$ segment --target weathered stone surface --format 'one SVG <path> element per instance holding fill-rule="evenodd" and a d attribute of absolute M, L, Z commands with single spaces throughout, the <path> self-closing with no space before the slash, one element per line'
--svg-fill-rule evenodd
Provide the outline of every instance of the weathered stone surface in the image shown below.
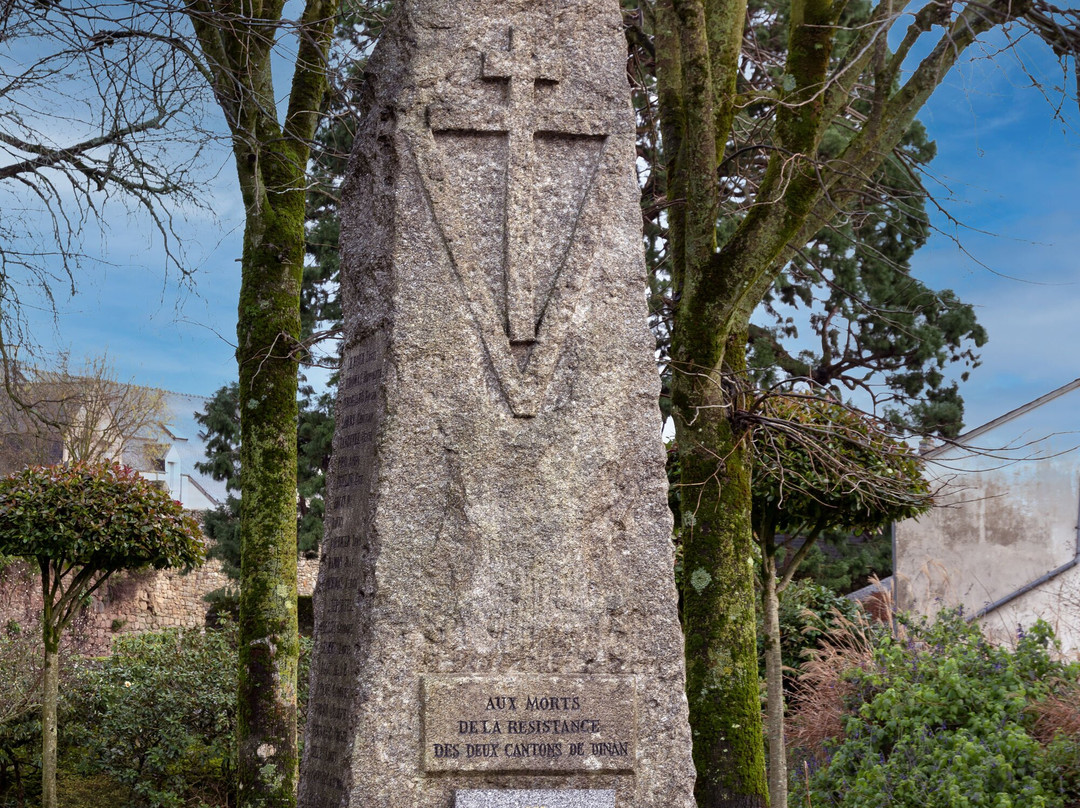
<path fill-rule="evenodd" d="M 659 386 L 646 319 L 644 262 L 620 9 L 617 0 L 401 0 L 370 65 L 365 109 L 346 189 L 343 229 L 346 339 L 324 549 L 316 597 L 316 645 L 300 798 L 303 808 L 449 808 L 460 789 L 614 790 L 616 808 L 691 808 L 693 778 L 657 397 Z M 542 761 L 527 769 L 439 766 L 428 753 L 425 720 L 484 720 L 453 716 L 487 684 L 530 676 L 567 686 L 549 696 L 595 698 L 614 680 L 633 683 L 633 708 L 626 708 L 626 689 L 613 689 L 600 719 L 626 735 L 601 741 L 634 745 L 630 764 L 554 767 Z M 427 693 L 446 708 L 424 706 Z"/>
<path fill-rule="evenodd" d="M 564 790 L 465 790 L 457 792 L 454 808 L 615 808 L 614 792 L 610 790 L 587 790 L 570 789 Z"/>

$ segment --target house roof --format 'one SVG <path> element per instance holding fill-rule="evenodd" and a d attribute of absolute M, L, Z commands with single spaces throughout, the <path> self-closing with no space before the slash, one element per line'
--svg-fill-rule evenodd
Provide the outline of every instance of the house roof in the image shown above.
<path fill-rule="evenodd" d="M 163 425 L 171 438 L 181 464 L 181 469 L 207 496 L 220 503 L 224 503 L 227 496 L 226 484 L 200 472 L 195 468 L 195 464 L 206 460 L 206 448 L 204 440 L 200 436 L 201 427 L 195 418 L 195 413 L 204 411 L 209 399 L 202 396 L 163 391 L 170 414 L 168 422 Z"/>
<path fill-rule="evenodd" d="M 1080 388 L 1080 377 L 1046 394 L 1008 412 L 959 436 L 955 439 L 923 452 L 924 457 L 933 457 L 957 445 L 969 444 L 978 437 L 1004 424 L 1044 405 L 1068 393 Z"/>

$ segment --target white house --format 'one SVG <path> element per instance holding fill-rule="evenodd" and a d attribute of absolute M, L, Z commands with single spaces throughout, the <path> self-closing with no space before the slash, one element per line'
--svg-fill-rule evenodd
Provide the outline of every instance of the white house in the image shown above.
<path fill-rule="evenodd" d="M 978 618 L 989 636 L 1003 642 L 1015 637 L 1019 629 L 1042 617 L 1055 628 L 1066 650 L 1080 651 L 1080 379 L 1076 380 L 963 435 L 955 442 L 925 451 L 929 473 L 939 488 L 938 504 L 929 514 L 895 525 L 894 572 L 895 596 L 898 608 L 930 615 L 945 607 L 962 606 L 967 614 Z"/>
<path fill-rule="evenodd" d="M 194 464 L 206 461 L 204 441 L 199 437 L 200 426 L 193 415 L 205 410 L 208 398 L 165 391 L 164 396 L 169 415 L 167 422 L 160 424 L 165 436 L 156 435 L 156 442 L 162 444 L 163 456 L 154 458 L 150 464 L 146 459 L 146 453 L 133 446 L 122 459 L 138 470 L 144 478 L 162 482 L 172 497 L 180 502 L 186 510 L 201 510 L 213 509 L 224 503 L 227 495 L 225 484 L 198 471 Z"/>

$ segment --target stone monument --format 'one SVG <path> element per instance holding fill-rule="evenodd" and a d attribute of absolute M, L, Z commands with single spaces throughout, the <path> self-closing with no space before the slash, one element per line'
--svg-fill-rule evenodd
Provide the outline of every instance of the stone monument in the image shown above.
<path fill-rule="evenodd" d="M 657 395 L 659 384 L 645 308 L 646 279 L 620 5 L 615 0 L 400 0 L 369 65 L 361 125 L 343 198 L 343 287 L 346 335 L 322 562 L 316 593 L 315 647 L 300 793 L 301 808 L 692 808 L 693 776 Z"/>

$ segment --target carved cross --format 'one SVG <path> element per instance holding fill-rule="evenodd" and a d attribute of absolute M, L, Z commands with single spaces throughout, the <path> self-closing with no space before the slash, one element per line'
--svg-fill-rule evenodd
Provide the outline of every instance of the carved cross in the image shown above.
<path fill-rule="evenodd" d="M 511 28 L 510 33 L 509 52 L 490 52 L 483 55 L 482 75 L 484 79 L 506 80 L 508 84 L 507 113 L 509 120 L 508 135 L 509 159 L 507 175 L 505 262 L 508 333 L 511 343 L 532 343 L 536 338 L 535 287 L 531 241 L 532 217 L 523 214 L 531 208 L 530 167 L 534 156 L 535 108 L 535 87 L 537 81 L 559 82 L 559 75 L 550 58 L 543 62 L 534 53 L 525 37 Z"/>
<path fill-rule="evenodd" d="M 555 52 L 538 54 L 521 32 L 511 28 L 509 50 L 483 53 L 481 77 L 485 80 L 505 81 L 509 85 L 506 108 L 464 111 L 435 106 L 429 108 L 429 125 L 433 131 L 474 131 L 507 133 L 509 156 L 505 211 L 505 256 L 507 316 L 506 329 L 511 343 L 528 344 L 536 341 L 536 316 L 535 283 L 531 242 L 548 236 L 530 232 L 535 218 L 529 213 L 536 200 L 531 185 L 535 134 L 546 133 L 579 136 L 600 136 L 609 134 L 613 127 L 612 116 L 590 111 L 545 111 L 537 108 L 535 88 L 538 83 L 559 83 L 566 68 Z"/>

